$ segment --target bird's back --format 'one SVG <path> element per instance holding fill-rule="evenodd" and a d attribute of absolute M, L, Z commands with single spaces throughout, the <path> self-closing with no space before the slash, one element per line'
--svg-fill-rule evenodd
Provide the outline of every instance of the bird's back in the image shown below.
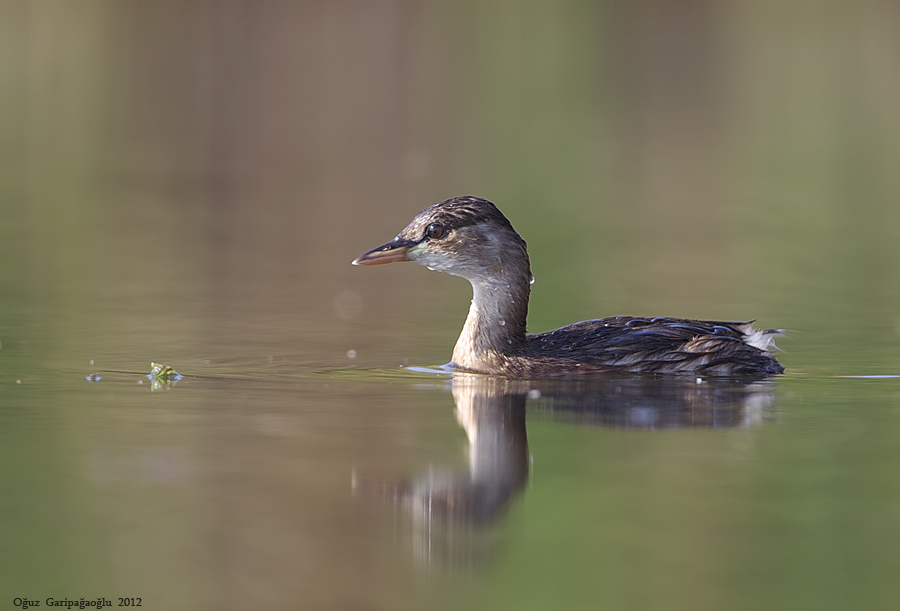
<path fill-rule="evenodd" d="M 554 370 L 561 372 L 602 370 L 638 373 L 686 373 L 702 375 L 768 375 L 782 373 L 784 369 L 767 350 L 780 330 L 756 331 L 750 323 L 741 323 L 668 318 L 650 318 L 619 316 L 580 322 L 550 332 L 528 336 L 524 356 L 514 365 L 531 369 L 526 375 L 552 375 Z"/>

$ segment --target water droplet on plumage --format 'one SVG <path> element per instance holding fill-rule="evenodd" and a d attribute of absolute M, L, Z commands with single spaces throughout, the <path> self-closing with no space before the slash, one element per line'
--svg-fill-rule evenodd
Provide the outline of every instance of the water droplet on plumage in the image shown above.
<path fill-rule="evenodd" d="M 501 319 L 499 322 L 500 327 L 501 326 L 505 326 L 506 322 L 506 321 Z"/>
<path fill-rule="evenodd" d="M 435 271 L 435 268 L 430 266 L 426 266 L 429 271 Z"/>
<path fill-rule="evenodd" d="M 535 283 L 535 278 L 532 274 L 530 277 L 529 284 L 532 285 Z"/>

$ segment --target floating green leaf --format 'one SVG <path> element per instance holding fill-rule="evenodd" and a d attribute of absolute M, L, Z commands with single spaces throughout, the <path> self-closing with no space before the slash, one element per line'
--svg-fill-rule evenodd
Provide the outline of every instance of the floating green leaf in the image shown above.
<path fill-rule="evenodd" d="M 169 365 L 151 362 L 151 372 L 146 376 L 152 381 L 152 390 L 157 390 L 161 388 L 171 386 L 183 377 Z"/>

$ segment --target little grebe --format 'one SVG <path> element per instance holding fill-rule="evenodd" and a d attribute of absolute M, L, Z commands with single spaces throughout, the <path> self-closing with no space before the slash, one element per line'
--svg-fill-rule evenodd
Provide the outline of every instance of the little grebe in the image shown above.
<path fill-rule="evenodd" d="M 454 349 L 451 366 L 470 371 L 521 378 L 531 378 L 577 374 L 590 372 L 677 373 L 704 375 L 766 375 L 782 373 L 784 369 L 767 350 L 780 330 L 755 330 L 749 322 L 736 323 L 672 318 L 615 317 L 579 322 L 547 333 L 527 334 L 526 321 L 532 276 L 525 242 L 494 204 L 482 198 L 468 196 L 452 198 L 424 209 L 392 241 L 362 254 L 352 264 L 373 265 L 409 260 L 468 280 L 473 288 L 473 298 L 465 325 Z"/>

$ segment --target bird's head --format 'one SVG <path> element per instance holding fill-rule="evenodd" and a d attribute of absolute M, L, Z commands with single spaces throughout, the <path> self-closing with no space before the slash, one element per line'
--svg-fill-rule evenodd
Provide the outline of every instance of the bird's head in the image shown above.
<path fill-rule="evenodd" d="M 419 213 L 393 240 L 362 254 L 353 261 L 353 265 L 374 265 L 405 261 L 414 261 L 431 269 L 477 281 L 486 277 L 498 277 L 511 270 L 524 267 L 524 272 L 530 275 L 529 265 L 525 242 L 515 231 L 510 223 L 494 204 L 487 200 L 470 196 L 452 198 L 431 206 Z"/>

